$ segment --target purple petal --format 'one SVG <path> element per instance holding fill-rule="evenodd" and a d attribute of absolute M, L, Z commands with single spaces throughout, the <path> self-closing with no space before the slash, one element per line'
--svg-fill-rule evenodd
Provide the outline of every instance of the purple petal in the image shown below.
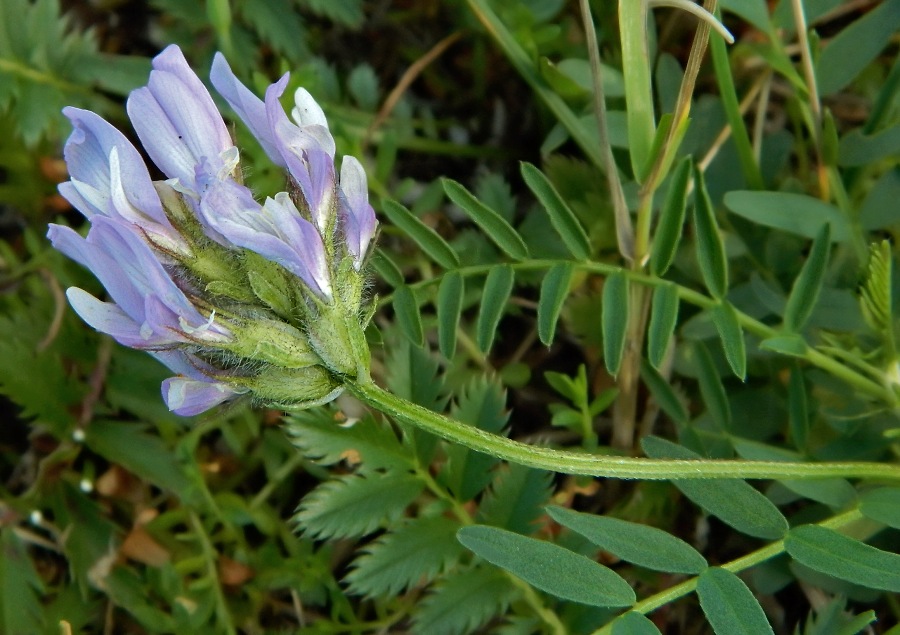
<path fill-rule="evenodd" d="M 109 335 L 123 345 L 135 348 L 141 348 L 151 345 L 141 327 L 116 304 L 101 301 L 85 291 L 76 287 L 71 287 L 65 292 L 70 304 L 77 314 L 89 325 L 96 330 Z"/>
<path fill-rule="evenodd" d="M 206 411 L 234 397 L 238 394 L 226 384 L 219 382 L 196 380 L 183 377 L 172 377 L 163 381 L 161 387 L 163 398 L 169 410 L 181 416 L 194 416 Z"/>
<path fill-rule="evenodd" d="M 89 217 L 97 212 L 107 216 L 120 216 L 140 225 L 155 224 L 171 229 L 146 167 L 137 150 L 120 132 L 99 116 L 90 111 L 67 107 L 62 112 L 72 121 L 73 131 L 65 145 L 64 155 L 72 181 L 67 188 L 59 187 L 64 196 L 70 193 L 76 194 L 69 201 Z"/>
<path fill-rule="evenodd" d="M 172 44 L 153 60 L 154 69 L 147 86 L 133 91 L 128 100 L 127 110 L 144 148 L 158 167 L 170 178 L 177 178 L 185 188 L 196 190 L 195 167 L 204 159 L 210 161 L 217 170 L 234 168 L 225 164 L 221 157 L 233 144 L 223 121 L 206 89 L 187 64 L 179 48 Z"/>
<path fill-rule="evenodd" d="M 203 220 L 215 233 L 224 237 L 227 243 L 248 249 L 278 263 L 299 277 L 315 292 L 325 298 L 331 298 L 331 287 L 324 247 L 321 237 L 312 224 L 302 218 L 285 193 L 277 203 L 270 198 L 263 208 L 255 201 L 248 189 L 231 181 L 215 181 L 206 190 L 200 204 L 200 215 Z"/>
<path fill-rule="evenodd" d="M 236 77 L 222 54 L 216 52 L 210 74 L 210 78 L 213 85 L 258 140 L 271 160 L 281 167 L 286 167 L 276 144 L 266 111 L 264 102 L 256 96 Z M 289 79 L 289 74 L 285 74 L 275 85 L 282 93 Z"/>
<path fill-rule="evenodd" d="M 355 267 L 359 268 L 367 250 L 376 228 L 377 222 L 374 211 L 368 200 L 368 190 L 365 172 L 359 161 L 351 156 L 345 156 L 342 161 L 341 170 L 340 184 L 346 206 L 345 213 L 341 215 L 344 223 L 345 238 L 349 251 L 353 255 Z"/>

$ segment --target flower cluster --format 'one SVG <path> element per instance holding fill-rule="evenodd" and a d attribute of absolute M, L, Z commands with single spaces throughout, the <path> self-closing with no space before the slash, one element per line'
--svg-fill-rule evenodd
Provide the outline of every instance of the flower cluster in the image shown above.
<path fill-rule="evenodd" d="M 74 127 L 63 151 L 71 179 L 60 185 L 60 193 L 91 222 L 86 238 L 66 226 L 50 225 L 48 236 L 56 248 L 92 271 L 105 288 L 112 302 L 101 301 L 78 287 L 66 291 L 72 307 L 88 324 L 127 346 L 147 350 L 177 374 L 163 383 L 163 396 L 172 411 L 185 415 L 197 414 L 238 395 L 249 394 L 267 403 L 302 407 L 331 401 L 341 390 L 341 376 L 355 376 L 369 365 L 363 331 L 369 316 L 363 312 L 363 265 L 378 222 L 368 201 L 366 176 L 360 162 L 345 156 L 336 174 L 335 145 L 323 112 L 306 90 L 297 89 L 290 117 L 280 104 L 289 76 L 270 86 L 262 101 L 238 80 L 223 57 L 217 54 L 211 71 L 211 83 L 256 137 L 270 158 L 287 171 L 290 188 L 259 203 L 242 181 L 238 150 L 209 92 L 188 65 L 179 47 L 171 45 L 155 58 L 148 84 L 130 94 L 126 109 L 146 153 L 167 179 L 154 182 L 139 153 L 123 134 L 93 112 L 72 108 L 63 110 Z"/>

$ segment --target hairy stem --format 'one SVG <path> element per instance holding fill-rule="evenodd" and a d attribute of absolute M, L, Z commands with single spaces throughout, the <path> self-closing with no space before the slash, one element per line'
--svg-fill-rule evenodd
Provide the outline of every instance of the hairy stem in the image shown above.
<path fill-rule="evenodd" d="M 345 380 L 346 389 L 366 404 L 400 421 L 436 435 L 443 439 L 498 458 L 530 467 L 568 474 L 613 478 L 654 480 L 731 478 L 736 479 L 803 479 L 832 477 L 867 478 L 900 481 L 900 466 L 866 462 L 805 463 L 729 460 L 667 460 L 625 457 L 601 456 L 529 445 L 476 428 L 427 409 L 397 396 L 379 387 L 368 376 L 354 380 Z"/>

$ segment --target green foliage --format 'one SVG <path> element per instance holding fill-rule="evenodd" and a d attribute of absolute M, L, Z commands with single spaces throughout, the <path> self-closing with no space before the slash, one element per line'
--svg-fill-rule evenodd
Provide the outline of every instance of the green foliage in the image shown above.
<path fill-rule="evenodd" d="M 455 5 L 365 3 L 358 0 L 227 0 L 73 4 L 70 18 L 55 0 L 2 0 L 0 9 L 0 165 L 0 328 L 0 543 L 0 632 L 55 633 L 63 619 L 77 632 L 420 632 L 440 635 L 569 633 L 656 634 L 689 626 L 725 634 L 778 632 L 829 635 L 895 628 L 900 491 L 889 478 L 858 478 L 832 469 L 834 461 L 888 467 L 896 463 L 898 368 L 894 301 L 900 135 L 900 65 L 888 54 L 897 24 L 897 0 L 868 5 L 804 0 L 812 70 L 825 104 L 815 104 L 791 2 L 720 0 L 738 43 L 729 48 L 715 35 L 706 60 L 685 57 L 698 22 L 667 8 L 646 16 L 638 3 L 592 3 L 602 78 L 593 75 L 577 3 L 471 0 Z M 95 335 L 66 307 L 64 288 L 99 289 L 81 268 L 50 252 L 42 237 L 52 216 L 77 219 L 55 193 L 67 105 L 93 109 L 125 131 L 123 97 L 147 80 L 149 53 L 179 42 L 204 82 L 213 52 L 219 49 L 256 94 L 287 70 L 293 74 L 283 103 L 302 85 L 321 101 L 340 155 L 353 154 L 366 165 L 381 238 L 369 264 L 371 377 L 395 395 L 453 419 L 462 428 L 617 464 L 641 446 L 649 457 L 681 459 L 686 474 L 703 473 L 712 458 L 820 468 L 822 479 L 673 480 L 609 482 L 542 471 L 441 440 L 392 413 L 367 409 L 349 391 L 331 406 L 286 414 L 235 405 L 187 422 L 169 412 L 158 396 L 164 370 L 151 357 Z M 285 189 L 285 179 L 239 125 L 232 132 L 261 193 Z M 633 263 L 620 256 L 616 185 L 620 185 L 643 251 Z M 607 166 L 593 110 L 596 78 L 604 90 L 613 164 Z M 254 288 L 271 296 L 269 280 L 254 279 Z M 688 103 L 679 92 L 697 71 Z M 623 413 L 634 432 L 622 441 Z M 271 301 L 281 318 L 294 309 Z"/>

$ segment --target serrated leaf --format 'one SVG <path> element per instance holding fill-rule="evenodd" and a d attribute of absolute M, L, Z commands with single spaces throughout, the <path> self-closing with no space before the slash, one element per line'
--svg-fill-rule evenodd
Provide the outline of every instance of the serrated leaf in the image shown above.
<path fill-rule="evenodd" d="M 465 285 L 463 276 L 457 271 L 449 271 L 442 279 L 439 286 L 437 300 L 438 336 L 440 349 L 445 358 L 452 359 L 455 353 L 457 340 L 457 331 L 460 319 Z"/>
<path fill-rule="evenodd" d="M 762 635 L 766 633 L 774 634 L 762 608 L 748 587 L 734 574 L 722 568 L 710 568 L 700 575 L 697 585 L 697 592 L 702 609 L 717 635 Z"/>
<path fill-rule="evenodd" d="M 546 211 L 554 228 L 572 255 L 579 260 L 585 260 L 590 257 L 591 251 L 589 239 L 584 229 L 572 210 L 567 204 L 543 172 L 530 163 L 522 162 L 520 166 L 521 173 L 526 184 L 538 199 Z"/>
<path fill-rule="evenodd" d="M 392 223 L 399 228 L 416 243 L 429 258 L 446 269 L 453 269 L 459 267 L 459 259 L 457 254 L 443 238 L 410 212 L 407 208 L 395 201 L 388 199 L 383 202 L 382 210 Z"/>
<path fill-rule="evenodd" d="M 788 529 L 788 523 L 782 514 L 769 499 L 744 481 L 728 479 L 710 480 L 672 480 L 672 482 L 685 496 L 708 512 L 742 533 L 759 538 L 774 540 L 783 537 Z M 703 459 L 700 455 L 684 447 L 660 438 L 649 436 L 640 442 L 647 455 L 652 458 L 661 458 L 690 460 Z"/>
<path fill-rule="evenodd" d="M 878 549 L 825 527 L 814 525 L 803 525 L 790 530 L 784 542 L 786 552 L 797 561 L 813 570 L 862 586 L 896 593 L 900 592 L 900 555 Z"/>
<path fill-rule="evenodd" d="M 603 287 L 601 324 L 603 336 L 604 362 L 609 374 L 617 376 L 623 357 L 629 317 L 629 286 L 627 278 L 619 271 L 608 276 Z"/>
<path fill-rule="evenodd" d="M 617 618 L 612 624 L 612 635 L 660 635 L 660 632 L 653 622 L 642 614 L 635 611 L 630 611 Z"/>
<path fill-rule="evenodd" d="M 531 468 L 514 463 L 504 465 L 494 472 L 494 479 L 481 501 L 478 514 L 478 522 L 504 528 L 518 533 L 527 534 L 533 531 L 533 523 L 541 515 L 543 507 L 552 494 L 552 475 L 548 472 Z"/>
<path fill-rule="evenodd" d="M 369 415 L 350 426 L 338 425 L 325 408 L 300 411 L 287 418 L 287 429 L 294 443 L 305 456 L 327 466 L 346 460 L 351 464 L 358 463 L 361 471 L 395 467 L 413 466 L 413 457 L 409 448 L 403 446 L 389 425 L 377 422 Z"/>
<path fill-rule="evenodd" d="M 12 527 L 3 527 L 0 531 L 0 549 L 2 553 L 0 560 L 0 631 L 13 635 L 26 635 L 44 631 L 40 594 L 44 591 L 41 579 L 37 573 L 24 543 L 15 533 Z"/>
<path fill-rule="evenodd" d="M 712 311 L 712 317 L 718 333 L 726 359 L 734 374 L 743 381 L 746 376 L 746 352 L 743 331 L 738 320 L 737 313 L 731 303 L 722 300 Z"/>
<path fill-rule="evenodd" d="M 542 281 L 538 306 L 538 331 L 541 342 L 548 346 L 552 343 L 557 323 L 563 304 L 568 296 L 569 287 L 574 271 L 572 263 L 561 263 L 555 265 L 547 272 Z"/>
<path fill-rule="evenodd" d="M 865 321 L 878 335 L 883 341 L 885 348 L 885 356 L 892 359 L 896 354 L 896 347 L 894 335 L 894 324 L 892 308 L 892 252 L 890 243 L 886 240 L 870 246 L 869 259 L 866 270 L 866 277 L 860 292 L 860 303 Z"/>
<path fill-rule="evenodd" d="M 511 293 L 514 281 L 514 270 L 507 265 L 501 265 L 491 269 L 487 275 L 483 291 L 482 300 L 476 327 L 476 339 L 479 349 L 486 353 L 490 350 L 500 321 Z"/>
<path fill-rule="evenodd" d="M 388 532 L 366 547 L 364 553 L 353 561 L 352 570 L 345 578 L 351 592 L 371 598 L 394 596 L 416 585 L 429 582 L 456 561 L 463 552 L 455 538 L 459 524 L 442 516 L 413 519 Z"/>
<path fill-rule="evenodd" d="M 701 342 L 696 342 L 693 347 L 695 353 L 696 367 L 700 390 L 705 405 L 717 424 L 726 430 L 731 427 L 731 412 L 724 386 L 715 365 L 709 352 Z"/>
<path fill-rule="evenodd" d="M 434 635 L 463 635 L 474 632 L 494 616 L 504 614 L 509 604 L 518 592 L 506 575 L 496 568 L 487 566 L 476 566 L 463 571 L 452 572 L 442 577 L 427 596 L 416 603 L 413 613 L 413 632 Z"/>
<path fill-rule="evenodd" d="M 676 573 L 697 574 L 706 569 L 708 565 L 702 555 L 681 539 L 657 528 L 610 517 L 584 513 L 561 507 L 549 506 L 546 511 L 558 523 L 578 533 L 602 549 L 624 560 L 640 566 L 659 571 Z"/>
<path fill-rule="evenodd" d="M 497 376 L 476 376 L 463 388 L 458 399 L 451 409 L 451 417 L 461 423 L 497 434 L 501 432 L 508 421 L 509 415 L 506 408 L 506 393 Z M 458 444 L 452 444 L 446 449 L 447 461 L 440 474 L 443 482 L 456 496 L 462 502 L 470 500 L 480 493 L 491 480 L 491 469 L 499 462 L 494 457 L 468 449 Z"/>
<path fill-rule="evenodd" d="M 396 521 L 425 487 L 420 479 L 409 473 L 394 471 L 395 472 L 345 475 L 322 483 L 304 498 L 294 519 L 305 535 L 319 539 L 357 537 L 373 532 L 385 523 Z"/>
<path fill-rule="evenodd" d="M 684 404 L 666 380 L 647 362 L 642 360 L 640 373 L 642 379 L 649 389 L 658 405 L 677 423 L 684 425 L 689 422 L 689 415 Z"/>
<path fill-rule="evenodd" d="M 488 238 L 492 241 L 505 253 L 515 260 L 523 260 L 528 258 L 528 249 L 523 239 L 507 221 L 497 212 L 480 201 L 462 185 L 450 179 L 444 178 L 442 182 L 445 191 L 449 198 L 465 212 L 481 229 Z"/>
<path fill-rule="evenodd" d="M 712 203 L 707 191 L 702 171 L 698 169 L 695 173 L 695 180 L 696 188 L 695 193 L 694 222 L 696 233 L 696 241 L 697 257 L 704 282 L 711 295 L 718 299 L 723 298 L 728 291 L 728 270 L 723 241 L 720 235 Z"/>
<path fill-rule="evenodd" d="M 824 276 L 831 242 L 830 237 L 830 226 L 825 223 L 815 238 L 809 255 L 793 285 L 785 308 L 784 321 L 785 329 L 790 332 L 797 332 L 801 330 L 808 320 L 816 305 Z"/>
<path fill-rule="evenodd" d="M 549 542 L 534 539 L 491 526 L 476 525 L 461 528 L 457 533 L 458 540 L 466 547 L 485 560 L 508 571 L 537 588 L 560 598 L 593 606 L 614 607 L 631 606 L 635 601 L 635 594 L 627 582 L 610 569 L 586 557 Z"/>
<path fill-rule="evenodd" d="M 418 302 L 413 291 L 406 285 L 401 285 L 395 289 L 393 303 L 396 319 L 401 331 L 415 345 L 421 347 L 424 343 L 424 334 Z"/>
<path fill-rule="evenodd" d="M 860 510 L 866 517 L 894 528 L 900 530 L 900 489 L 883 487 L 866 492 L 861 496 L 860 505 Z"/>
<path fill-rule="evenodd" d="M 365 17 L 362 0 L 300 0 L 301 4 L 320 16 L 350 28 L 359 28 L 362 24 Z"/>
<path fill-rule="evenodd" d="M 663 361 L 677 323 L 679 300 L 677 288 L 674 284 L 664 283 L 654 288 L 652 299 L 652 306 L 648 329 L 648 358 L 652 366 L 658 370 Z"/>
<path fill-rule="evenodd" d="M 259 34 L 260 39 L 273 49 L 293 62 L 299 64 L 308 51 L 304 43 L 309 40 L 302 20 L 292 5 L 291 0 L 242 0 L 237 6 L 243 19 Z"/>

